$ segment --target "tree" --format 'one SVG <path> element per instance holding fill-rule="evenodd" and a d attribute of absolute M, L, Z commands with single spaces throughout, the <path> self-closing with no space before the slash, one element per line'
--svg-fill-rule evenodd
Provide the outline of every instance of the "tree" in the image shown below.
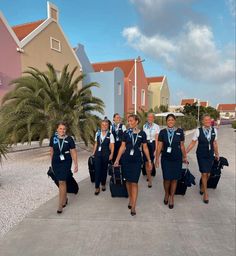
<path fill-rule="evenodd" d="M 160 107 L 159 108 L 161 113 L 168 112 L 168 106 L 166 105 L 160 105 Z"/>
<path fill-rule="evenodd" d="M 30 142 L 36 139 L 42 144 L 43 139 L 52 137 L 58 121 L 65 121 L 69 127 L 68 133 L 72 135 L 77 139 L 82 139 L 86 145 L 90 142 L 93 142 L 94 136 L 99 119 L 94 113 L 96 112 L 103 113 L 104 104 L 101 99 L 94 97 L 91 92 L 91 88 L 99 85 L 96 83 L 91 83 L 79 89 L 78 84 L 83 80 L 83 74 L 73 79 L 77 66 L 70 73 L 68 70 L 68 65 L 64 66 L 59 79 L 53 66 L 48 63 L 46 72 L 42 72 L 35 68 L 31 67 L 28 71 L 24 72 L 27 75 L 17 79 L 12 82 L 16 87 L 3 98 L 3 104 L 0 112 L 1 122 L 0 124 L 11 144 L 19 142 Z"/>
<path fill-rule="evenodd" d="M 6 153 L 7 155 L 9 148 L 8 150 L 8 146 L 3 135 L 4 134 L 0 134 L 0 162 L 2 161 L 3 157 L 6 158 Z"/>
<path fill-rule="evenodd" d="M 194 116 L 197 120 L 198 116 L 198 108 L 197 103 L 195 103 L 191 105 L 190 104 L 186 104 L 183 109 L 182 113 L 188 116 Z M 208 114 L 213 118 L 216 120 L 219 116 L 219 112 L 214 108 L 210 106 L 206 107 L 200 106 L 200 110 L 199 113 L 200 119 L 204 114 Z"/>

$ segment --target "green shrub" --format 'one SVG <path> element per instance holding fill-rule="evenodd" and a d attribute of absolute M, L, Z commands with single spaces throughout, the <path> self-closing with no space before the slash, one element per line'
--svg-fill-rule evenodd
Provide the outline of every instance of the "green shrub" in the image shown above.
<path fill-rule="evenodd" d="M 191 116 L 185 116 L 183 117 L 178 117 L 176 122 L 176 126 L 181 128 L 186 131 L 187 130 L 191 130 L 197 127 L 197 119 L 196 121 L 195 117 Z"/>
<path fill-rule="evenodd" d="M 232 128 L 235 129 L 236 129 L 236 121 L 235 119 L 232 123 Z"/>

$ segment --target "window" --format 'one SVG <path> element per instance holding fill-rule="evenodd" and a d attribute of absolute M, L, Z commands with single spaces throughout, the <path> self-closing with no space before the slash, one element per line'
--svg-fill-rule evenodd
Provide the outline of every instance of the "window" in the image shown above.
<path fill-rule="evenodd" d="M 135 104 L 135 86 L 132 86 L 132 104 Z"/>
<path fill-rule="evenodd" d="M 143 88 L 141 91 L 141 105 L 144 106 L 145 106 L 145 91 Z"/>
<path fill-rule="evenodd" d="M 50 37 L 50 43 L 51 49 L 52 49 L 56 51 L 61 52 L 61 46 L 60 41 L 54 38 Z"/>
<path fill-rule="evenodd" d="M 118 82 L 118 96 L 121 96 L 122 93 L 121 86 L 120 82 Z"/>

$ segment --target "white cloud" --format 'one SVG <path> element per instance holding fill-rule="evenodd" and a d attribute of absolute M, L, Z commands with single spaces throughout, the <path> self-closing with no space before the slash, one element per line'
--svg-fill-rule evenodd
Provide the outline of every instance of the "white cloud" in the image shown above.
<path fill-rule="evenodd" d="M 128 44 L 135 49 L 142 52 L 150 57 L 159 61 L 168 69 L 176 72 L 184 78 L 186 78 L 194 84 L 198 84 L 200 88 L 202 83 L 202 89 L 203 93 L 206 85 L 210 86 L 209 90 L 214 96 L 214 92 L 220 96 L 222 89 L 225 97 L 234 95 L 235 87 L 235 52 L 234 45 L 228 45 L 223 48 L 218 48 L 216 44 L 213 32 L 208 24 L 197 23 L 189 20 L 184 23 L 180 22 L 176 24 L 177 28 L 177 33 L 171 35 L 167 33 L 163 33 L 156 27 L 152 29 L 152 34 L 141 26 L 136 26 L 124 28 L 123 35 L 126 39 Z M 141 21 L 147 24 L 147 19 L 151 22 L 152 18 L 147 18 L 148 15 L 152 16 L 152 9 L 156 10 L 168 8 L 172 3 L 175 7 L 177 2 L 181 2 L 183 9 L 178 9 L 177 13 L 181 13 L 186 9 L 186 5 L 190 8 L 189 4 L 194 1 L 182 0 L 131 0 L 132 3 L 135 4 L 141 15 Z M 159 23 L 168 22 L 165 17 L 163 20 L 159 20 Z M 188 17 L 194 16 L 192 12 Z"/>
<path fill-rule="evenodd" d="M 236 5 L 235 0 L 226 0 L 226 3 L 232 16 L 235 18 L 236 16 Z"/>

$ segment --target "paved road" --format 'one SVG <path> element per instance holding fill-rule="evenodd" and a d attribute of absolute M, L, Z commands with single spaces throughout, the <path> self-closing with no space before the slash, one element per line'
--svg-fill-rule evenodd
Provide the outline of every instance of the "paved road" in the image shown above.
<path fill-rule="evenodd" d="M 93 194 L 93 187 L 88 179 L 80 182 L 80 192 L 78 196 L 70 196 L 68 206 L 60 217 L 55 212 L 57 205 L 57 197 L 50 200 L 25 219 L 0 240 L 0 256 L 14 255 L 21 256 L 39 256 L 43 255 L 58 256 L 64 255 L 77 256 L 144 256 L 170 255 L 193 256 L 231 256 L 235 255 L 235 132 L 230 127 L 221 127 L 219 131 L 219 142 L 221 155 L 227 156 L 231 166 L 224 169 L 218 188 L 209 192 L 210 200 L 209 206 L 202 203 L 198 186 L 190 188 L 185 196 L 176 196 L 175 207 L 172 211 L 162 203 L 163 197 L 162 179 L 160 171 L 155 179 L 153 189 L 148 189 L 143 176 L 140 181 L 140 191 L 137 210 L 137 216 L 131 217 L 127 208 L 127 199 L 114 199 L 110 197 L 109 191 L 102 193 L 96 198 Z M 194 152 L 189 157 L 191 170 L 199 182 L 199 177 Z M 191 140 L 188 135 L 187 141 Z"/>

